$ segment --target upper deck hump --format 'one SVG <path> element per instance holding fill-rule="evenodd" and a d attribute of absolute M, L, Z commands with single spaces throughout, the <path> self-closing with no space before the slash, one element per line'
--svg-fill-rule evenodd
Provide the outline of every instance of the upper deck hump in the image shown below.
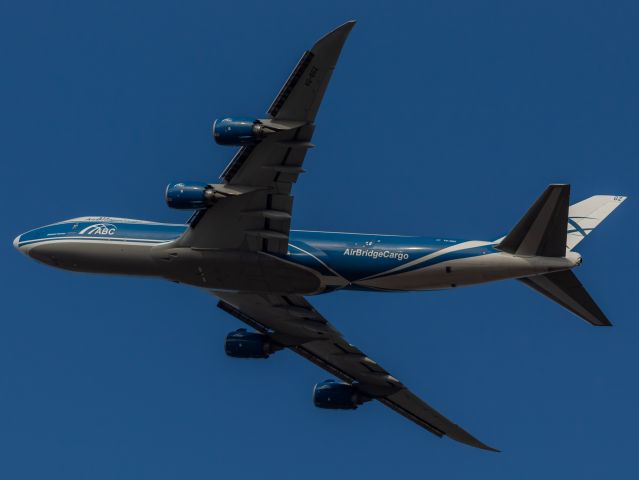
<path fill-rule="evenodd" d="M 124 242 L 146 244 L 156 244 L 169 242 L 178 238 L 186 229 L 188 225 L 178 224 L 172 224 L 114 217 L 87 216 L 89 217 L 78 217 L 37 228 L 24 233 L 17 238 L 14 243 L 19 247 L 49 242 L 72 241 L 103 241 Z"/>

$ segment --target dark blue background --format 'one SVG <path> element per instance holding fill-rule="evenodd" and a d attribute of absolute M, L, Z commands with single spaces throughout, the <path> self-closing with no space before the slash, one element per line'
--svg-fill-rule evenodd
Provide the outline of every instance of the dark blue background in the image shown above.
<path fill-rule="evenodd" d="M 224 478 L 385 478 L 631 478 L 636 470 L 639 389 L 637 385 L 638 342 L 636 258 L 639 137 L 639 8 L 636 2 L 287 2 L 83 2 L 5 2 L 0 9 L 1 75 L 0 155 L 4 172 L 2 192 L 2 319 L 0 323 L 0 477 L 5 478 L 123 479 Z M 303 51 L 322 35 L 351 17 L 357 20 L 320 111 L 314 144 L 296 191 L 294 227 L 301 228 L 492 239 L 508 230 L 549 182 L 571 182 L 574 202 L 597 193 L 630 195 L 630 199 L 578 248 L 586 260 L 577 273 L 616 326 L 610 329 L 595 329 L 518 283 L 506 282 L 453 291 L 407 294 L 338 293 L 313 299 L 313 303 L 355 343 L 446 415 L 504 453 L 491 454 L 434 437 L 377 403 L 352 412 L 321 411 L 311 404 L 311 385 L 330 376 L 287 351 L 264 361 L 235 361 L 223 355 L 223 336 L 239 322 L 219 311 L 207 293 L 157 280 L 77 275 L 36 264 L 12 249 L 12 237 L 30 228 L 79 215 L 107 215 L 180 222 L 186 215 L 166 209 L 161 195 L 166 182 L 185 179 L 214 181 L 234 150 L 216 146 L 209 133 L 213 118 L 232 114 L 261 116 Z"/>

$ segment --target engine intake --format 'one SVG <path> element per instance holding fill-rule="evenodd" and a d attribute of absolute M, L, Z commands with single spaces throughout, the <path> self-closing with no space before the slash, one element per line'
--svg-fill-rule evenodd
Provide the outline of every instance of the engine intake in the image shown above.
<path fill-rule="evenodd" d="M 167 185 L 165 192 L 165 201 L 170 208 L 179 209 L 204 209 L 211 205 L 215 199 L 215 191 L 211 186 L 205 183 L 197 182 L 182 182 L 178 183 L 171 183 Z"/>
<path fill-rule="evenodd" d="M 266 130 L 260 121 L 256 119 L 240 117 L 236 118 L 232 118 L 228 117 L 223 119 L 216 119 L 213 125 L 213 135 L 216 143 L 220 145 L 237 146 L 249 145 L 258 141 L 266 135 Z"/>
<path fill-rule="evenodd" d="M 249 332 L 245 329 L 239 329 L 228 334 L 225 341 L 225 352 L 228 356 L 239 358 L 268 358 L 270 354 L 279 349 L 270 342 L 267 336 L 260 333 L 253 332 Z"/>
<path fill-rule="evenodd" d="M 316 407 L 328 409 L 355 409 L 367 400 L 353 385 L 346 383 L 333 380 L 326 380 L 315 385 L 313 392 L 313 400 Z"/>

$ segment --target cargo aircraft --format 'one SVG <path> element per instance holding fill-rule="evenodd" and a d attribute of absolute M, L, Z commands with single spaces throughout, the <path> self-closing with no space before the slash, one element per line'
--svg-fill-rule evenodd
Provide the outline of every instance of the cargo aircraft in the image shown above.
<path fill-rule="evenodd" d="M 207 290 L 218 299 L 218 307 L 253 329 L 241 328 L 227 335 L 224 349 L 229 356 L 241 358 L 265 358 L 286 347 L 338 378 L 317 383 L 312 394 L 316 407 L 333 409 L 353 409 L 375 399 L 437 436 L 446 436 L 474 447 L 495 451 L 437 412 L 369 356 L 344 338 L 338 329 L 310 304 L 308 296 L 340 290 L 388 292 L 446 289 L 506 279 L 517 279 L 595 326 L 611 325 L 571 270 L 583 261 L 574 248 L 626 198 L 622 196 L 597 195 L 569 206 L 569 184 L 551 184 L 506 236 L 490 240 L 464 240 L 451 238 L 292 230 L 292 187 L 303 171 L 303 162 L 311 144 L 316 115 L 344 43 L 355 22 L 349 21 L 321 38 L 310 50 L 305 52 L 262 119 L 227 117 L 212 125 L 216 143 L 240 147 L 215 183 L 201 182 L 169 183 L 164 196 L 170 208 L 195 211 L 185 225 L 97 216 L 75 218 L 28 231 L 14 239 L 16 249 L 45 264 L 71 271 L 160 277 Z"/>

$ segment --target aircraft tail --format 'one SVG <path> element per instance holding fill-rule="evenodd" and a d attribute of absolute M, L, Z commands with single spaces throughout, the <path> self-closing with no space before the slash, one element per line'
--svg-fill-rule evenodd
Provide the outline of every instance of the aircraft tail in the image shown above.
<path fill-rule="evenodd" d="M 569 207 L 570 185 L 564 184 L 555 184 L 547 187 L 541 195 L 512 230 L 495 246 L 500 250 L 519 256 L 565 257 L 567 251 L 572 249 L 607 217 L 627 197 L 597 195 Z M 521 282 L 549 298 L 590 323 L 599 326 L 611 326 L 610 322 L 571 270 L 565 270 L 519 279 Z"/>
<path fill-rule="evenodd" d="M 501 241 L 497 246 L 501 250 L 515 255 L 528 256 L 565 257 L 566 247 L 570 186 L 566 184 L 549 185 L 517 224 Z"/>
<path fill-rule="evenodd" d="M 596 195 L 570 206 L 568 216 L 567 247 L 570 251 L 578 244 L 624 201 L 628 197 L 622 196 L 600 195 Z"/>
<path fill-rule="evenodd" d="M 573 313 L 595 326 L 612 326 L 610 322 L 588 293 L 572 271 L 566 270 L 536 276 L 518 279 L 523 283 L 550 299 L 554 301 Z"/>
<path fill-rule="evenodd" d="M 568 207 L 570 191 L 570 185 L 562 184 L 555 184 L 548 187 L 509 234 L 499 240 L 498 247 L 502 250 L 514 254 L 528 256 L 532 255 L 565 257 L 565 249 L 572 250 L 628 197 L 617 195 L 595 195 Z"/>

